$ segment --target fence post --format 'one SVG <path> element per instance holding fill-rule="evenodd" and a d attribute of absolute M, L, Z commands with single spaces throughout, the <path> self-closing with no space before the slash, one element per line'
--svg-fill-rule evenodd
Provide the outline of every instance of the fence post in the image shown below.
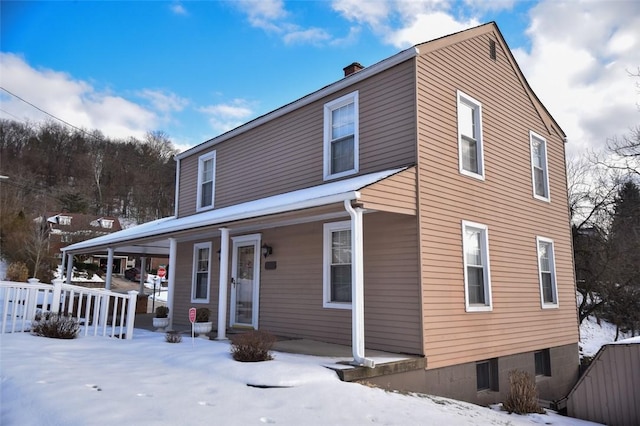
<path fill-rule="evenodd" d="M 52 281 L 54 287 L 52 304 L 51 307 L 51 312 L 56 314 L 59 313 L 60 309 L 62 290 L 62 286 L 63 280 L 58 278 Z"/>
<path fill-rule="evenodd" d="M 126 339 L 129 340 L 133 338 L 133 332 L 135 319 L 137 298 L 138 292 L 133 290 L 128 292 L 128 297 L 126 333 Z"/>

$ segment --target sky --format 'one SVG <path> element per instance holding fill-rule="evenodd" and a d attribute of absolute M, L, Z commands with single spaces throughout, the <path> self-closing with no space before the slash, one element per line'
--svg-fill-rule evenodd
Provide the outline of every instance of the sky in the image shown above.
<path fill-rule="evenodd" d="M 572 156 L 603 148 L 610 138 L 623 136 L 640 124 L 640 78 L 629 75 L 640 73 L 640 3 L 636 0 L 533 0 L 450 0 L 198 1 L 1 1 L 0 8 L 0 118 L 36 123 L 56 117 L 78 128 L 101 131 L 106 136 L 117 139 L 140 138 L 150 131 L 165 133 L 179 150 L 187 149 L 343 78 L 342 68 L 356 61 L 368 67 L 413 45 L 495 20 L 532 88 L 568 136 L 567 155 Z"/>
<path fill-rule="evenodd" d="M 203 420 L 224 425 L 353 425 L 376 424 L 411 426 L 439 425 L 456 426 L 499 425 L 524 426 L 529 425 L 590 426 L 596 423 L 561 416 L 549 410 L 546 414 L 512 415 L 500 410 L 499 405 L 489 408 L 435 396 L 387 392 L 382 389 L 340 381 L 335 372 L 325 367 L 336 363 L 339 359 L 273 352 L 274 360 L 255 363 L 240 363 L 231 359 L 229 342 L 184 336 L 182 342 L 173 344 L 165 342 L 164 333 L 135 329 L 133 340 L 123 340 L 83 335 L 73 340 L 53 339 L 18 333 L 0 335 L 2 367 L 0 371 L 0 423 L 4 425 L 37 426 L 44 425 L 86 426 L 124 424 L 147 425 L 201 425 Z"/>

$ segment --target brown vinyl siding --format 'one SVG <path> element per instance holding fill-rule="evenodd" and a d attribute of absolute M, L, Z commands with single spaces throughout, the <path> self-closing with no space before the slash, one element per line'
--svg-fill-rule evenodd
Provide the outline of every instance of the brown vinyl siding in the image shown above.
<path fill-rule="evenodd" d="M 563 141 L 558 134 L 549 131 L 498 41 L 498 58 L 494 62 L 488 55 L 489 38 L 497 39 L 492 30 L 486 34 L 422 54 L 417 59 L 419 152 L 418 156 L 423 302 L 425 348 L 429 369 L 573 343 L 578 341 L 571 242 L 566 195 Z M 462 237 L 462 220 L 477 222 L 488 226 L 492 304 L 492 312 L 465 312 Z M 482 103 L 482 114 L 485 181 L 461 175 L 458 168 L 457 109 L 456 89 Z M 536 235 L 554 239 L 559 309 L 541 309 L 538 275 Z M 533 199 L 529 130 L 544 136 L 547 142 L 551 203 Z"/>
<path fill-rule="evenodd" d="M 277 261 L 276 270 L 263 270 L 261 275 L 260 300 L 260 327 L 276 334 L 294 337 L 305 337 L 328 342 L 351 345 L 351 310 L 323 308 L 322 259 L 323 239 L 322 222 L 313 223 L 269 230 L 263 233 L 263 240 L 274 246 L 274 255 L 267 260 Z M 415 247 L 417 242 L 415 217 L 394 215 L 382 213 L 372 213 L 364 216 L 365 248 L 365 340 L 367 348 L 410 353 L 420 353 L 421 349 L 417 251 Z"/>
<path fill-rule="evenodd" d="M 371 77 L 354 86 L 292 112 L 213 147 L 216 152 L 216 188 L 214 206 L 219 208 L 295 190 L 323 184 L 323 154 L 324 104 L 343 95 L 358 90 L 360 111 L 359 160 L 361 174 L 415 164 L 415 104 L 413 64 L 410 60 L 384 72 Z M 184 158 L 181 162 L 178 213 L 180 217 L 195 213 L 198 157 L 206 153 L 200 153 Z"/>
<path fill-rule="evenodd" d="M 379 210 L 388 212 L 415 215 L 417 210 L 416 203 L 416 171 L 414 166 L 408 169 L 365 188 L 360 191 L 362 196 L 361 201 L 365 209 Z"/>

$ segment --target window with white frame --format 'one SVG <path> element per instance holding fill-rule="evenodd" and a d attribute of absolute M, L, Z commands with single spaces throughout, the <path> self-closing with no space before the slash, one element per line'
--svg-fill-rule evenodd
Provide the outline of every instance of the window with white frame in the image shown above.
<path fill-rule="evenodd" d="M 194 244 L 192 283 L 192 292 L 191 301 L 196 302 L 209 303 L 209 294 L 211 270 L 211 242 Z"/>
<path fill-rule="evenodd" d="M 545 308 L 558 306 L 558 301 L 556 281 L 554 245 L 553 240 L 541 237 L 537 237 L 537 247 L 538 257 L 539 277 L 542 307 Z"/>
<path fill-rule="evenodd" d="M 549 193 L 548 174 L 546 141 L 542 136 L 530 131 L 531 161 L 532 173 L 533 191 L 534 197 L 542 200 L 549 201 L 550 198 Z"/>
<path fill-rule="evenodd" d="M 460 173 L 484 180 L 483 140 L 482 135 L 482 108 L 480 103 L 471 97 L 459 91 L 457 93 L 457 100 L 459 156 L 459 167 Z"/>
<path fill-rule="evenodd" d="M 352 298 L 352 258 L 351 235 L 351 227 L 350 221 L 328 223 L 324 224 L 324 250 L 323 261 L 324 265 L 323 282 L 323 307 L 336 308 L 350 309 Z"/>
<path fill-rule="evenodd" d="M 199 156 L 198 167 L 198 176 L 197 199 L 197 210 L 203 210 L 212 208 L 214 204 L 215 186 L 216 152 L 215 151 Z"/>
<path fill-rule="evenodd" d="M 324 180 L 331 179 L 357 173 L 359 166 L 359 116 L 358 93 L 357 91 L 341 97 L 324 105 Z"/>
<path fill-rule="evenodd" d="M 487 226 L 470 222 L 462 221 L 464 272 L 466 311 L 487 311 L 492 310 L 490 276 L 489 261 L 488 230 Z"/>

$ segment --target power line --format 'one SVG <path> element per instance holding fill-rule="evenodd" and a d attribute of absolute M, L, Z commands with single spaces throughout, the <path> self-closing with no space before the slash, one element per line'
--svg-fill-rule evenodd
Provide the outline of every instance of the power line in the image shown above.
<path fill-rule="evenodd" d="M 13 93 L 0 85 L 0 89 L 4 91 L 10 95 L 32 107 L 45 114 L 65 124 L 70 127 L 91 137 L 98 139 L 95 135 L 90 133 L 85 130 L 74 125 L 46 111 L 32 103 Z M 6 113 L 12 116 L 13 115 L 3 110 Z"/>

